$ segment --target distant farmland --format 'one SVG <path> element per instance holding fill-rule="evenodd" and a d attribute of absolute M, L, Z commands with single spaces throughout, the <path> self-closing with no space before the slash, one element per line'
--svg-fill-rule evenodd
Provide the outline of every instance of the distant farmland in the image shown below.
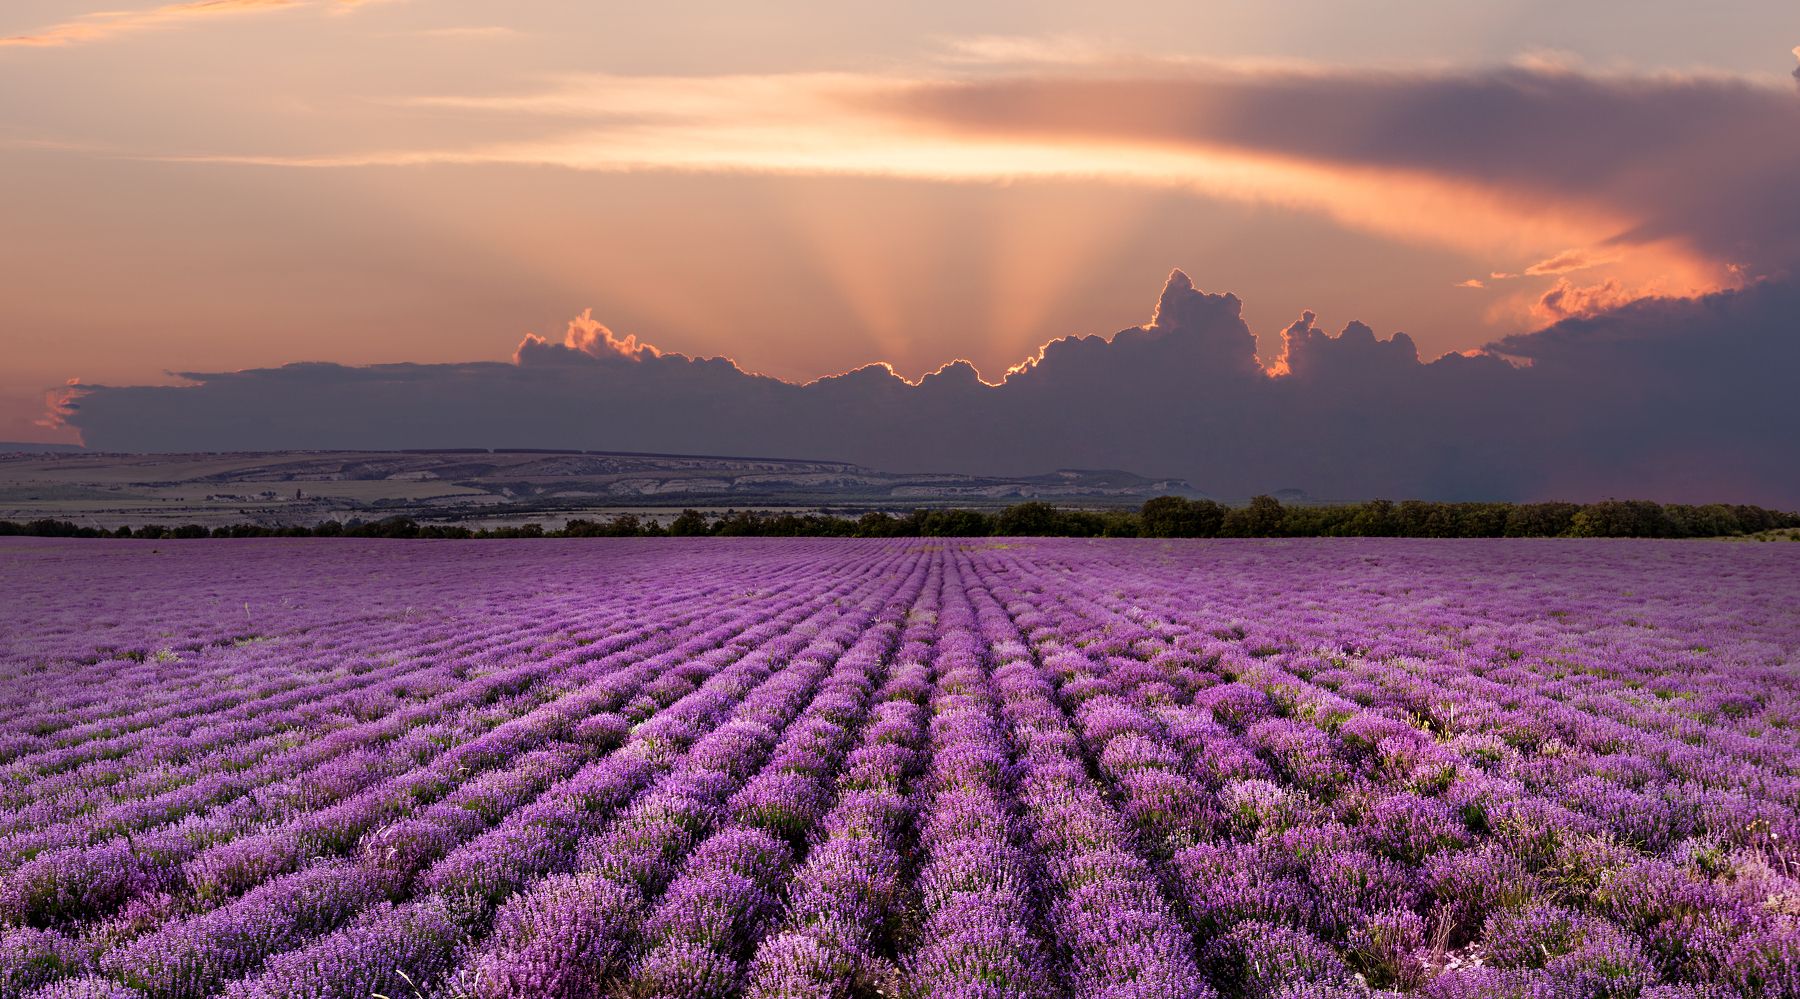
<path fill-rule="evenodd" d="M 1186 481 L 1114 471 L 1065 470 L 1027 478 L 890 473 L 834 461 L 559 451 L 470 449 L 442 451 L 126 455 L 94 453 L 0 454 L 0 520 L 64 519 L 90 526 L 284 524 L 405 516 L 426 521 L 486 525 L 523 523 L 628 511 L 666 520 L 684 507 L 784 510 L 908 510 L 921 506 L 995 507 L 1028 499 L 1133 508 L 1155 494 L 1198 495 Z"/>

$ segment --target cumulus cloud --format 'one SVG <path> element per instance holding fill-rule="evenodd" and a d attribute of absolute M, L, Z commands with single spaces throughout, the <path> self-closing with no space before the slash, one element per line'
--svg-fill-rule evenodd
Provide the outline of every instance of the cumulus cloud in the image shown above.
<path fill-rule="evenodd" d="M 851 460 L 880 468 L 1024 474 L 1062 467 L 1109 467 L 1185 478 L 1224 497 L 1297 486 L 1325 498 L 1397 497 L 1535 499 L 1628 496 L 1800 504 L 1800 423 L 1786 379 L 1800 362 L 1800 286 L 1770 281 L 1701 298 L 1640 301 L 1494 343 L 1488 353 L 1423 360 L 1404 333 L 1385 338 L 1358 322 L 1331 336 L 1308 314 L 1286 330 L 1277 376 L 1262 369 L 1236 296 L 1203 292 L 1178 270 L 1169 278 L 1150 321 L 1107 336 L 1056 339 L 991 385 L 968 362 L 954 362 L 912 384 L 878 364 L 801 385 L 747 372 L 726 358 L 691 358 L 616 336 L 584 313 L 561 338 L 527 337 L 513 362 L 347 367 L 314 363 L 227 373 L 188 373 L 189 386 L 78 387 L 63 411 L 91 447 L 118 451 L 526 446 L 702 453 L 770 454 Z"/>
<path fill-rule="evenodd" d="M 652 345 L 639 342 L 636 336 L 631 334 L 621 337 L 592 317 L 591 309 L 587 309 L 569 323 L 562 342 L 563 349 L 596 358 L 618 357 L 631 362 L 661 355 L 660 350 Z M 515 351 L 514 363 L 524 364 L 537 357 L 559 357 L 549 339 L 533 334 L 527 334 Z"/>

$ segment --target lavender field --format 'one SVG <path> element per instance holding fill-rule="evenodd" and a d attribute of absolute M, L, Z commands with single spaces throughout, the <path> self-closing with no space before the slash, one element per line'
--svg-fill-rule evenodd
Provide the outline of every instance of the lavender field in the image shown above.
<path fill-rule="evenodd" d="M 1800 995 L 1800 545 L 1651 542 L 1320 540 L 1256 542 L 648 539 L 604 542 L 10 541 L 0 546 L 0 996 L 46 999 L 401 997 L 1033 997 L 1331 999 L 1400 994 L 1440 999 L 1713 999 Z"/>

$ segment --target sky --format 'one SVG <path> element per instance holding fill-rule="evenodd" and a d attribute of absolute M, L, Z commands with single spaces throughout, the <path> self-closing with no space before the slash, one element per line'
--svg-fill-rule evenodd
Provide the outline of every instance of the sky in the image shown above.
<path fill-rule="evenodd" d="M 1533 364 L 1524 335 L 1570 330 L 1645 302 L 1778 303 L 1800 257 L 1800 8 L 1789 2 L 1381 2 L 756 4 L 477 3 L 467 0 L 8 0 L 0 23 L 0 440 L 123 442 L 164 450 L 224 439 L 193 428 L 132 437 L 127 400 L 167 399 L 198 412 L 200 397 L 125 391 L 224 384 L 191 378 L 322 361 L 341 366 L 513 364 L 527 333 L 578 351 L 581 336 L 692 358 L 729 357 L 739 371 L 798 385 L 882 362 L 907 385 L 961 358 L 991 387 L 1056 339 L 1147 328 L 1170 271 L 1238 302 L 1256 374 L 1281 381 L 1292 327 L 1405 332 L 1421 363 L 1475 350 Z M 578 434 L 584 446 L 626 446 L 655 432 L 611 423 Z M 1788 337 L 1792 320 L 1761 316 L 1752 326 Z M 213 412 L 216 423 L 250 420 L 242 409 Z M 929 464 L 932 453 L 866 453 Z"/>

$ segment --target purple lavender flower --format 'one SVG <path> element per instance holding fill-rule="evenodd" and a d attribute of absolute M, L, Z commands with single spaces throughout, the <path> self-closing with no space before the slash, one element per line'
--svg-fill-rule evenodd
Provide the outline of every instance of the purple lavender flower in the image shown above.
<path fill-rule="evenodd" d="M 16 563 L 14 627 L 0 638 L 0 995 L 45 999 L 417 995 L 449 999 L 594 995 L 1211 997 L 1235 999 L 1799 999 L 1800 691 L 1790 665 L 1800 641 L 1794 556 L 1763 546 L 1313 540 L 1171 543 L 664 539 L 588 545 L 417 546 L 406 573 L 365 584 L 393 553 L 377 545 L 204 546 L 148 560 L 127 543 L 98 565 L 86 547 Z M 226 575 L 262 621 L 252 641 L 212 597 Z M 283 604 L 296 572 L 344 582 Z M 130 602 L 150 571 L 167 600 Z"/>

